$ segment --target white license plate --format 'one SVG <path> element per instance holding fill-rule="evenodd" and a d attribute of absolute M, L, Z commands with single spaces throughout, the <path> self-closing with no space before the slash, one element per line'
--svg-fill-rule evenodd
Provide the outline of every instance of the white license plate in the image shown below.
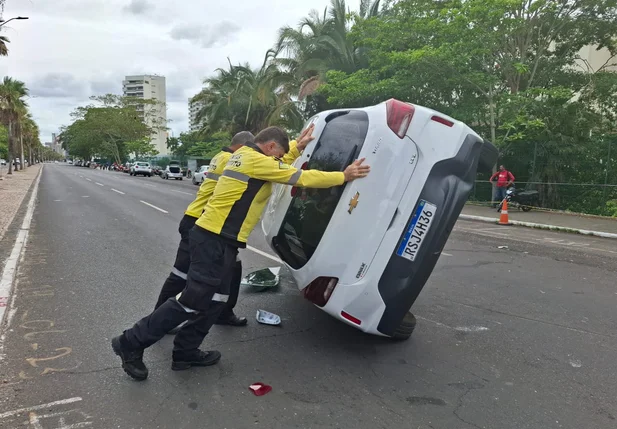
<path fill-rule="evenodd" d="M 411 221 L 400 245 L 397 251 L 397 255 L 409 260 L 414 261 L 418 253 L 429 230 L 436 213 L 436 206 L 424 200 L 421 200 Z"/>

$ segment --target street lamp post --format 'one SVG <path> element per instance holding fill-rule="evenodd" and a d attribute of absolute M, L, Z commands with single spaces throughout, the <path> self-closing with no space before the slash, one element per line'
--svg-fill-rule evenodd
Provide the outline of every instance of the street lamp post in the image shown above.
<path fill-rule="evenodd" d="M 29 17 L 19 16 L 17 17 L 11 18 L 5 21 L 5 20 L 0 19 L 0 27 L 4 26 L 4 25 L 13 20 L 24 20 L 29 19 Z"/>

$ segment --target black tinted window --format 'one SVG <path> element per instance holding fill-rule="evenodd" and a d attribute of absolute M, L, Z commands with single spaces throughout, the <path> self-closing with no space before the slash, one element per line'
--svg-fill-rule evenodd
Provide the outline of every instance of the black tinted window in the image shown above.
<path fill-rule="evenodd" d="M 327 189 L 298 189 L 288 209 L 279 232 L 273 240 L 274 246 L 281 257 L 291 266 L 296 269 L 301 268 L 310 259 L 322 238 L 328 224 L 337 206 L 345 185 Z M 353 111 L 343 115 L 337 114 L 326 126 L 308 163 L 308 169 L 315 169 L 323 171 L 343 171 L 352 161 L 356 159 L 364 143 L 368 129 L 368 117 L 366 113 L 361 111 Z"/>
<path fill-rule="evenodd" d="M 178 167 L 169 167 L 169 171 L 173 173 L 180 173 L 180 168 Z"/>

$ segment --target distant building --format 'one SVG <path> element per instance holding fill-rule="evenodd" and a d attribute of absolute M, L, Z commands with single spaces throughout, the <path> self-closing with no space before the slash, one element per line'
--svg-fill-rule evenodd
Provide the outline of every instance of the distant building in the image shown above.
<path fill-rule="evenodd" d="M 199 111 L 204 107 L 204 103 L 201 101 L 192 101 L 192 99 L 189 99 L 189 128 L 191 132 L 200 130 L 203 126 L 203 121 L 198 121 L 197 118 Z"/>
<path fill-rule="evenodd" d="M 598 50 L 596 46 L 589 45 L 582 48 L 579 52 L 580 59 L 577 60 L 577 65 L 582 68 L 582 69 L 591 73 L 596 72 L 600 70 L 617 72 L 617 59 L 613 57 L 608 49 L 604 48 Z"/>
<path fill-rule="evenodd" d="M 165 77 L 154 75 L 133 75 L 127 76 L 123 82 L 123 95 L 128 96 L 158 101 L 159 105 L 143 105 L 140 109 L 143 113 L 147 125 L 152 126 L 154 117 L 161 119 L 164 127 L 167 123 L 166 110 L 166 82 Z M 168 151 L 166 143 L 168 134 L 164 129 L 153 134 L 151 141 L 160 155 L 167 155 Z M 148 115 L 146 116 L 146 107 Z"/>

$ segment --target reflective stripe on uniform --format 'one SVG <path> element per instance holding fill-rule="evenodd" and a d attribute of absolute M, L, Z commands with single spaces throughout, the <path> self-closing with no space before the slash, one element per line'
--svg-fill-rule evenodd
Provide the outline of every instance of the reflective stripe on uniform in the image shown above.
<path fill-rule="evenodd" d="M 212 298 L 212 301 L 221 302 L 227 302 L 229 298 L 229 295 L 219 294 L 220 293 L 215 293 Z"/>
<path fill-rule="evenodd" d="M 288 184 L 293 185 L 295 185 L 299 179 L 302 174 L 302 170 L 298 170 L 292 175 L 288 181 Z"/>
<path fill-rule="evenodd" d="M 244 182 L 248 182 L 250 178 L 248 175 L 232 170 L 224 170 L 222 176 L 228 177 Z"/>
<path fill-rule="evenodd" d="M 220 174 L 218 174 L 211 172 L 209 172 L 204 176 L 208 179 L 215 180 L 216 182 L 220 178 Z"/>
<path fill-rule="evenodd" d="M 171 271 L 171 273 L 185 280 L 187 279 L 187 274 L 180 271 L 176 268 L 174 266 Z"/>

